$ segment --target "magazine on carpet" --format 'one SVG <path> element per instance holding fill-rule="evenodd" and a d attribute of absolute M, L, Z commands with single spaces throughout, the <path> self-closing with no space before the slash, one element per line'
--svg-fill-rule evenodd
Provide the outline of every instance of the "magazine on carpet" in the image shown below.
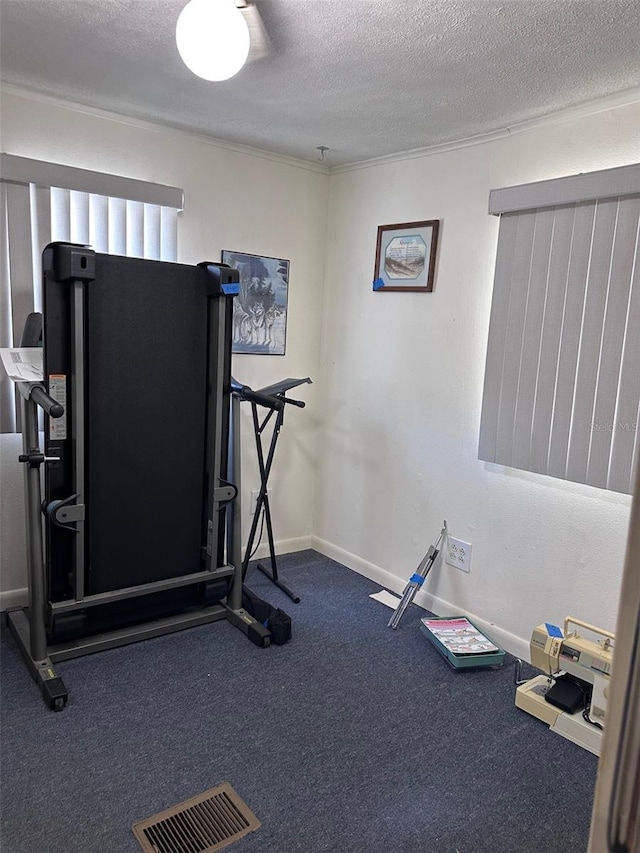
<path fill-rule="evenodd" d="M 465 617 L 459 617 L 448 619 L 431 619 L 426 617 L 421 619 L 422 624 L 453 654 L 459 655 L 472 654 L 494 653 L 501 650 L 490 640 L 484 635 Z"/>

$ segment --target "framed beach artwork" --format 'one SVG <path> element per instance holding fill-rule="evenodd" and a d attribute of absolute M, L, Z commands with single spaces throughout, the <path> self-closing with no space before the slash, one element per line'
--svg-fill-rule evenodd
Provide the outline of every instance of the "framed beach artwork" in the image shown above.
<path fill-rule="evenodd" d="M 233 301 L 233 353 L 276 355 L 284 355 L 286 344 L 286 328 L 290 262 L 287 260 L 232 251 L 223 250 L 221 260 L 239 272 L 240 291 Z"/>
<path fill-rule="evenodd" d="M 422 221 L 379 226 L 377 232 L 377 240 L 373 287 L 373 291 L 402 291 L 433 292 L 439 220 Z"/>

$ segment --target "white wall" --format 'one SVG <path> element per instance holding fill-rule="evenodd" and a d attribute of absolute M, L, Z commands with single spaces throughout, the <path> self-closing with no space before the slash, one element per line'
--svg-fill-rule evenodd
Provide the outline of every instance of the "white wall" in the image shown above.
<path fill-rule="evenodd" d="M 76 107 L 11 89 L 2 93 L 2 150 L 8 153 L 184 187 L 185 209 L 179 220 L 179 261 L 189 263 L 219 259 L 222 248 L 285 258 L 291 261 L 286 356 L 235 356 L 232 368 L 237 379 L 257 389 L 289 376 L 318 378 L 328 190 L 328 176 L 322 167 L 217 145 L 195 136 Z M 302 388 L 298 396 L 308 402 L 307 408 L 287 411 L 272 474 L 274 533 L 282 551 L 311 545 L 312 508 L 318 426 L 317 384 Z M 0 506 L 0 586 L 4 606 L 18 599 L 12 592 L 26 587 L 22 474 L 16 455 L 20 452 L 20 438 L 3 435 L 0 450 L 1 501 Z M 259 486 L 248 406 L 243 414 L 244 446 L 243 458 L 244 536 L 248 534 L 249 491 Z"/>
<path fill-rule="evenodd" d="M 446 519 L 452 534 L 474 545 L 470 575 L 437 564 L 419 601 L 439 612 L 466 612 L 495 627 L 496 636 L 512 650 L 525 654 L 532 626 L 544 620 L 561 621 L 568 613 L 614 629 L 630 504 L 625 496 L 486 464 L 477 460 L 477 441 L 498 221 L 486 214 L 489 189 L 620 165 L 637 160 L 640 143 L 640 107 L 626 106 L 583 117 L 565 117 L 511 137 L 465 148 L 340 170 L 330 178 L 313 167 L 266 155 L 245 153 L 180 132 L 96 113 L 13 90 L 2 95 L 2 151 L 182 186 L 187 200 L 179 233 L 180 261 L 216 260 L 222 248 L 290 258 L 292 270 L 286 357 L 234 356 L 236 377 L 256 388 L 286 376 L 312 376 L 314 384 L 301 391 L 308 408 L 288 412 L 273 477 L 275 534 L 283 550 L 313 546 L 399 591 Z M 379 224 L 435 218 L 442 220 L 434 294 L 372 293 L 376 229 Z M 24 539 L 19 440 L 3 438 L 0 473 L 2 477 L 0 589 L 5 592 L 25 587 Z M 257 486 L 256 466 L 246 463 L 243 477 L 246 535 L 248 491 Z"/>
<path fill-rule="evenodd" d="M 483 463 L 476 457 L 493 274 L 499 221 L 487 214 L 489 189 L 637 162 L 640 146 L 640 104 L 578 117 L 563 116 L 513 136 L 445 152 L 407 157 L 341 170 L 331 177 L 325 316 L 322 353 L 326 420 L 321 449 L 315 521 L 316 548 L 400 591 L 446 519 L 452 535 L 473 544 L 471 574 L 437 564 L 419 600 L 441 613 L 464 612 L 497 626 L 498 636 L 513 650 L 526 653 L 532 627 L 546 620 L 559 623 L 568 613 L 614 630 L 630 507 L 630 497 Z M 372 285 L 377 225 L 430 219 L 442 220 L 434 293 L 373 293 Z"/>

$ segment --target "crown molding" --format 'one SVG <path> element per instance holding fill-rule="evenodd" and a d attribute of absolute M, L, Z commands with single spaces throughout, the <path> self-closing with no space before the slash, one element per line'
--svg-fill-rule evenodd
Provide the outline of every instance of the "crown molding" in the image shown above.
<path fill-rule="evenodd" d="M 329 172 L 333 175 L 373 167 L 385 164 L 421 158 L 445 152 L 484 144 L 540 128 L 564 123 L 579 118 L 586 117 L 616 108 L 640 104 L 640 87 L 563 109 L 499 129 L 465 138 L 410 150 L 385 156 L 332 167 Z"/>
<path fill-rule="evenodd" d="M 213 147 L 326 175 L 334 175 L 396 162 L 422 158 L 441 153 L 484 144 L 543 127 L 552 126 L 613 109 L 640 103 L 640 87 L 607 96 L 488 132 L 450 141 L 332 167 L 319 162 L 309 161 L 205 135 L 166 124 L 139 119 L 53 96 L 34 90 L 2 82 L 0 92 L 138 128 L 154 132 L 170 133 L 188 137 L 199 142 Z"/>
<path fill-rule="evenodd" d="M 329 174 L 330 169 L 321 163 L 301 159 L 238 143 L 231 142 L 166 124 L 139 119 L 80 103 L 45 94 L 39 91 L 17 86 L 13 84 L 1 83 L 0 93 L 15 96 L 90 116 L 157 133 L 169 133 L 188 137 L 198 142 L 235 153 L 267 160 L 296 168 L 323 174 Z"/>

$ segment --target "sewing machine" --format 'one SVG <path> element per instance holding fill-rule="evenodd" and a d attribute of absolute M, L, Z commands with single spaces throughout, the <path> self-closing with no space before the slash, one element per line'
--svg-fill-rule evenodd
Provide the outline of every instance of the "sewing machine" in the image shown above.
<path fill-rule="evenodd" d="M 535 628 L 530 641 L 531 664 L 548 674 L 535 677 L 517 686 L 515 702 L 516 706 L 547 723 L 551 729 L 599 756 L 603 728 L 606 716 L 607 696 L 613 656 L 612 643 L 615 638 L 612 633 L 572 617 L 566 617 L 563 629 L 546 623 Z M 595 641 L 579 634 L 576 627 L 580 627 L 598 636 Z"/>

